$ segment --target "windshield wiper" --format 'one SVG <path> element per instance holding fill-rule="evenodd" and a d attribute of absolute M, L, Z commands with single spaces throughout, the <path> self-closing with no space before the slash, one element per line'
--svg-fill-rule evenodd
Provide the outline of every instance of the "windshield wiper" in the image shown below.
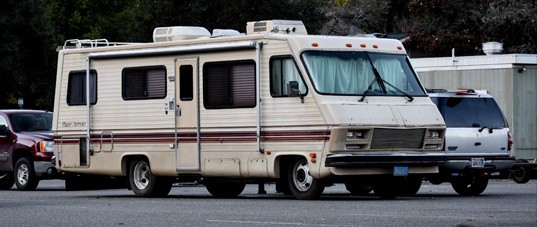
<path fill-rule="evenodd" d="M 415 99 L 412 96 L 405 92 L 383 79 L 378 71 L 371 61 L 371 59 L 370 58 L 370 63 L 375 76 L 374 80 L 370 83 L 367 90 L 363 92 L 363 94 L 359 102 L 363 102 L 367 94 L 371 89 L 372 88 L 372 84 L 376 81 L 377 82 L 384 93 L 387 94 L 387 90 L 385 86 L 385 84 L 386 84 L 393 88 L 398 92 L 407 97 L 410 102 L 411 102 Z"/>
<path fill-rule="evenodd" d="M 409 102 L 411 102 L 415 99 L 412 96 L 405 92 L 401 90 L 395 86 L 385 80 L 381 78 L 379 79 L 381 80 L 386 84 L 393 88 L 398 92 L 402 94 L 409 99 Z"/>
<path fill-rule="evenodd" d="M 372 90 L 372 86 L 374 82 L 378 81 L 377 77 L 375 77 L 371 82 L 368 87 L 367 90 L 366 90 L 361 94 L 363 94 L 360 100 L 359 101 L 359 102 L 363 102 L 366 96 L 369 92 L 370 91 Z"/>

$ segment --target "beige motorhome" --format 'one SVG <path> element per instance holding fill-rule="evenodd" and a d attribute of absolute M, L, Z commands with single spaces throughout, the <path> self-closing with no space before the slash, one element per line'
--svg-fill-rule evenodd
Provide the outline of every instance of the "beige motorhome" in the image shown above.
<path fill-rule="evenodd" d="M 57 168 L 67 175 L 101 175 L 127 178 L 134 193 L 139 196 L 167 196 L 174 182 L 196 180 L 201 181 L 214 196 L 239 196 L 247 183 L 276 182 L 279 191 L 303 199 L 318 198 L 328 184 L 343 182 L 352 193 L 367 193 L 373 189 L 380 197 L 396 197 L 415 176 L 438 172 L 437 163 L 443 159 L 442 150 L 445 124 L 437 109 L 427 96 L 408 60 L 405 49 L 399 41 L 386 39 L 308 35 L 301 21 L 273 20 L 269 21 L 248 22 L 246 34 L 225 30 L 214 30 L 212 36 L 206 29 L 198 27 L 172 27 L 155 29 L 153 43 L 119 45 L 102 40 L 69 40 L 59 52 L 53 125 Z"/>

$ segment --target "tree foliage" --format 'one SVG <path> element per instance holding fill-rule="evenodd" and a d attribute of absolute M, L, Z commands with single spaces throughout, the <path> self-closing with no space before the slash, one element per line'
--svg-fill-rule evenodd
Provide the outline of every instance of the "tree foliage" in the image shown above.
<path fill-rule="evenodd" d="M 1 3 L 0 18 L 0 108 L 17 108 L 16 98 L 25 98 L 25 108 L 52 109 L 54 92 L 57 55 L 56 48 L 68 39 L 89 39 L 106 38 L 110 41 L 133 42 L 152 42 L 152 32 L 155 27 L 180 25 L 203 26 L 210 30 L 217 28 L 229 28 L 244 32 L 247 21 L 274 19 L 291 19 L 304 21 L 309 33 L 329 35 L 354 35 L 362 33 L 401 33 L 410 36 L 405 45 L 411 56 L 448 56 L 455 47 L 458 55 L 470 55 L 481 54 L 481 43 L 491 41 L 504 42 L 504 53 L 537 53 L 537 0 L 492 0 L 488 1 L 468 0 L 199 0 L 195 1 L 179 0 L 118 0 L 114 1 L 92 0 L 6 0 Z"/>

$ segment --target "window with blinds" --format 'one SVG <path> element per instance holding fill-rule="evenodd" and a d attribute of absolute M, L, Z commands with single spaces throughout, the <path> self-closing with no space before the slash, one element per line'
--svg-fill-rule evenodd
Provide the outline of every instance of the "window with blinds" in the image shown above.
<path fill-rule="evenodd" d="M 203 99 L 205 108 L 209 109 L 228 108 L 249 108 L 257 106 L 256 105 L 255 97 L 256 99 L 255 88 L 256 84 L 255 77 L 255 61 L 251 60 L 246 61 L 216 62 L 205 63 L 203 67 Z"/>
<path fill-rule="evenodd" d="M 166 97 L 166 70 L 165 66 L 145 66 L 147 67 L 142 67 L 124 68 L 122 72 L 122 98 L 125 100 L 132 100 L 155 99 L 161 99 Z"/>
<path fill-rule="evenodd" d="M 67 95 L 67 103 L 69 106 L 80 105 L 86 105 L 86 71 L 74 71 L 69 73 Z M 89 74 L 90 82 L 89 86 L 90 88 L 90 104 L 92 105 L 96 104 L 97 100 L 97 72 L 94 70 L 90 70 L 90 76 Z"/>

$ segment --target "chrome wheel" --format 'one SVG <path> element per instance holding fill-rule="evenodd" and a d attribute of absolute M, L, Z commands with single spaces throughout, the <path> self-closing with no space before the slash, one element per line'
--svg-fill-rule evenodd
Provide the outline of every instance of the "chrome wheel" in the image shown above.
<path fill-rule="evenodd" d="M 28 183 L 29 177 L 29 169 L 27 165 L 23 164 L 20 164 L 17 170 L 17 179 L 18 183 L 22 185 L 26 185 Z"/>
<path fill-rule="evenodd" d="M 305 160 L 301 160 L 297 162 L 296 161 L 294 168 L 293 178 L 292 179 L 295 186 L 297 190 L 304 192 L 310 189 L 311 186 L 313 181 L 313 177 L 309 174 L 309 168 Z"/>
<path fill-rule="evenodd" d="M 138 189 L 145 189 L 148 185 L 150 181 L 149 177 L 151 173 L 148 164 L 144 161 L 140 161 L 135 165 L 133 173 L 133 177 L 134 183 Z"/>
<path fill-rule="evenodd" d="M 290 161 L 288 167 L 288 173 L 287 178 L 290 191 L 297 199 L 302 199 L 306 200 L 319 198 L 324 191 L 325 185 L 321 180 L 317 179 L 310 175 L 310 169 L 306 159 L 295 159 Z"/>

